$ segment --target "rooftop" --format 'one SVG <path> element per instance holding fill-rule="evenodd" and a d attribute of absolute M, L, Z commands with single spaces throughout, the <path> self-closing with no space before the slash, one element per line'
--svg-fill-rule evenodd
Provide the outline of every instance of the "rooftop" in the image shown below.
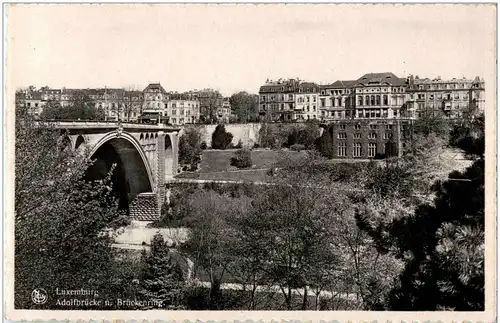
<path fill-rule="evenodd" d="M 364 75 L 357 80 L 356 84 L 363 85 L 363 86 L 374 85 L 388 84 L 389 85 L 406 85 L 406 79 L 397 77 L 397 76 L 390 72 L 384 72 L 382 73 L 369 73 Z"/>

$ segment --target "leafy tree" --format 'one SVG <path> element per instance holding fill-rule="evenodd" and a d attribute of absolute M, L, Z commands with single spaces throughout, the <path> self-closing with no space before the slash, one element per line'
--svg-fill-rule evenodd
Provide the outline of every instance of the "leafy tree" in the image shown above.
<path fill-rule="evenodd" d="M 376 241 L 381 251 L 393 253 L 406 264 L 404 269 L 388 298 L 387 305 L 390 310 L 433 310 L 448 309 L 473 311 L 484 309 L 484 152 L 484 130 L 469 131 L 476 135 L 458 142 L 472 143 L 462 145 L 468 155 L 475 156 L 474 163 L 464 171 L 450 173 L 446 181 L 437 181 L 433 187 L 435 194 L 434 202 L 423 203 L 408 215 L 395 217 L 388 223 L 382 223 L 367 230 Z M 370 227 L 366 221 L 361 220 L 360 225 Z"/>
<path fill-rule="evenodd" d="M 59 131 L 41 123 L 36 126 L 26 113 L 26 109 L 16 109 L 15 150 L 15 308 L 34 308 L 30 294 L 34 288 L 43 288 L 54 296 L 56 287 L 68 289 L 74 288 L 105 289 L 113 276 L 112 267 L 114 255 L 110 247 L 113 238 L 113 234 L 103 234 L 108 229 L 125 224 L 112 195 L 112 185 L 109 177 L 99 182 L 87 182 L 83 179 L 90 162 L 88 154 L 83 156 L 66 147 L 67 142 Z M 55 299 L 51 298 L 44 306 L 55 309 Z"/>
<path fill-rule="evenodd" d="M 238 121 L 243 122 L 248 122 L 258 114 L 258 95 L 249 94 L 249 93 L 243 91 L 234 94 L 229 98 L 231 106 L 234 112 L 238 116 Z"/>
<path fill-rule="evenodd" d="M 182 270 L 178 264 L 173 262 L 168 247 L 161 234 L 157 232 L 151 241 L 151 249 L 149 253 L 143 252 L 142 259 L 145 265 L 143 276 L 143 289 L 141 293 L 148 302 L 148 305 L 143 309 L 161 308 L 170 310 L 177 309 L 184 309 L 183 302 L 184 300 L 185 286 Z"/>
<path fill-rule="evenodd" d="M 202 191 L 200 190 L 189 197 L 187 204 L 187 213 L 186 222 L 191 229 L 188 242 L 183 246 L 183 250 L 193 259 L 195 266 L 194 270 L 195 275 L 204 276 L 210 281 L 209 306 L 212 309 L 219 309 L 223 307 L 220 287 L 222 280 L 227 274 L 234 257 L 229 251 L 230 247 L 234 240 L 230 238 L 232 230 L 227 221 L 238 214 L 243 213 L 250 207 L 250 201 L 247 197 L 233 198 L 219 194 L 213 191 Z"/>
<path fill-rule="evenodd" d="M 226 132 L 225 127 L 224 125 L 218 124 L 212 136 L 212 148 L 215 149 L 226 149 L 231 143 L 233 136 L 230 132 Z"/>
<path fill-rule="evenodd" d="M 287 148 L 295 144 L 299 144 L 304 145 L 306 149 L 310 149 L 314 148 L 315 142 L 319 135 L 319 127 L 314 123 L 310 123 L 304 128 L 300 129 L 296 127 L 293 128 L 287 139 Z"/>
<path fill-rule="evenodd" d="M 74 90 L 71 96 L 70 101 L 68 106 L 62 106 L 59 102 L 55 101 L 49 102 L 44 108 L 41 114 L 41 119 L 52 120 L 104 120 L 105 116 L 104 110 L 95 107 L 95 103 L 84 90 Z"/>
<path fill-rule="evenodd" d="M 181 165 L 188 165 L 190 170 L 196 170 L 201 160 L 202 149 L 201 146 L 201 135 L 199 131 L 194 128 L 186 128 L 184 134 L 180 137 L 179 142 L 179 161 Z"/>

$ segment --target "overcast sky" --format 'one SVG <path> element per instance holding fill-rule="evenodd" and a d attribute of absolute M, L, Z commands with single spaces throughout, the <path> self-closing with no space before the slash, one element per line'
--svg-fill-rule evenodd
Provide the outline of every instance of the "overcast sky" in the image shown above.
<path fill-rule="evenodd" d="M 10 6 L 7 11 L 7 81 L 15 87 L 37 86 L 64 87 L 126 87 L 133 85 L 142 90 L 149 82 L 160 82 L 167 91 L 180 91 L 210 87 L 218 89 L 226 96 L 240 90 L 255 92 L 268 78 L 291 77 L 321 83 L 355 79 L 368 72 L 392 72 L 401 77 L 411 74 L 441 78 L 485 76 L 494 69 L 495 7 L 484 5 L 285 5 L 118 5 L 35 5 Z"/>

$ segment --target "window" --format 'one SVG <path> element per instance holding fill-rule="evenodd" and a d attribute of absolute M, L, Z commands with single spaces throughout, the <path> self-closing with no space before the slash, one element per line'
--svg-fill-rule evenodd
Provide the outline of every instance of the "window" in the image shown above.
<path fill-rule="evenodd" d="M 365 96 L 365 105 L 370 105 L 369 102 L 369 96 Z"/>
<path fill-rule="evenodd" d="M 383 97 L 383 105 L 388 105 L 388 97 L 389 96 L 385 95 Z"/>
<path fill-rule="evenodd" d="M 339 142 L 338 149 L 338 156 L 341 157 L 345 157 L 346 155 L 346 144 L 345 142 L 341 142 L 340 144 Z"/>
<path fill-rule="evenodd" d="M 375 133 L 369 133 L 368 135 L 368 139 L 376 139 L 377 138 L 377 134 Z"/>
<path fill-rule="evenodd" d="M 393 126 L 394 125 L 386 125 L 386 129 L 388 130 L 392 130 Z"/>
<path fill-rule="evenodd" d="M 359 143 L 354 143 L 353 146 L 353 157 L 360 157 L 361 155 L 361 143 L 357 142 Z"/>
<path fill-rule="evenodd" d="M 392 133 L 384 133 L 384 139 L 386 139 L 386 140 L 391 138 L 392 137 Z"/>
<path fill-rule="evenodd" d="M 360 130 L 361 129 L 361 125 L 357 124 L 354 126 L 355 130 Z"/>
<path fill-rule="evenodd" d="M 376 153 L 376 143 L 369 143 L 368 146 L 368 157 L 374 157 Z"/>
<path fill-rule="evenodd" d="M 375 96 L 373 95 L 372 94 L 371 99 L 370 101 L 371 105 L 375 105 Z"/>
<path fill-rule="evenodd" d="M 339 126 L 341 128 L 339 129 L 345 130 L 346 129 L 346 125 L 343 124 Z"/>
<path fill-rule="evenodd" d="M 353 135 L 353 139 L 360 139 L 361 137 L 361 133 L 354 133 Z"/>
<path fill-rule="evenodd" d="M 376 98 L 376 105 L 380 105 L 381 103 L 381 99 L 380 95 L 377 95 Z"/>
<path fill-rule="evenodd" d="M 316 96 L 313 96 L 313 102 L 316 102 Z"/>
<path fill-rule="evenodd" d="M 325 107 L 325 99 L 323 98 L 321 99 L 320 100 L 321 107 Z"/>
<path fill-rule="evenodd" d="M 372 124 L 368 127 L 372 130 L 373 130 L 377 129 L 377 125 Z"/>
<path fill-rule="evenodd" d="M 338 139 L 345 139 L 347 138 L 347 134 L 343 132 L 342 133 L 338 133 Z"/>

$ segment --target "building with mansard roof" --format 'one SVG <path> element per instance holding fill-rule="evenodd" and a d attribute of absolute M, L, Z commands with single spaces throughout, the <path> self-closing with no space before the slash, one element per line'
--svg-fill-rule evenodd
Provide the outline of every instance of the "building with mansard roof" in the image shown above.
<path fill-rule="evenodd" d="M 466 112 L 476 112 L 480 111 L 484 112 L 485 98 L 485 85 L 484 80 L 477 77 L 473 79 L 459 78 L 461 79 L 454 78 L 450 80 L 444 80 L 439 77 L 434 79 L 422 78 L 411 76 L 408 79 L 408 84 L 406 96 L 406 114 L 408 117 L 417 118 L 427 114 L 443 114 L 451 118 L 455 118 Z"/>

